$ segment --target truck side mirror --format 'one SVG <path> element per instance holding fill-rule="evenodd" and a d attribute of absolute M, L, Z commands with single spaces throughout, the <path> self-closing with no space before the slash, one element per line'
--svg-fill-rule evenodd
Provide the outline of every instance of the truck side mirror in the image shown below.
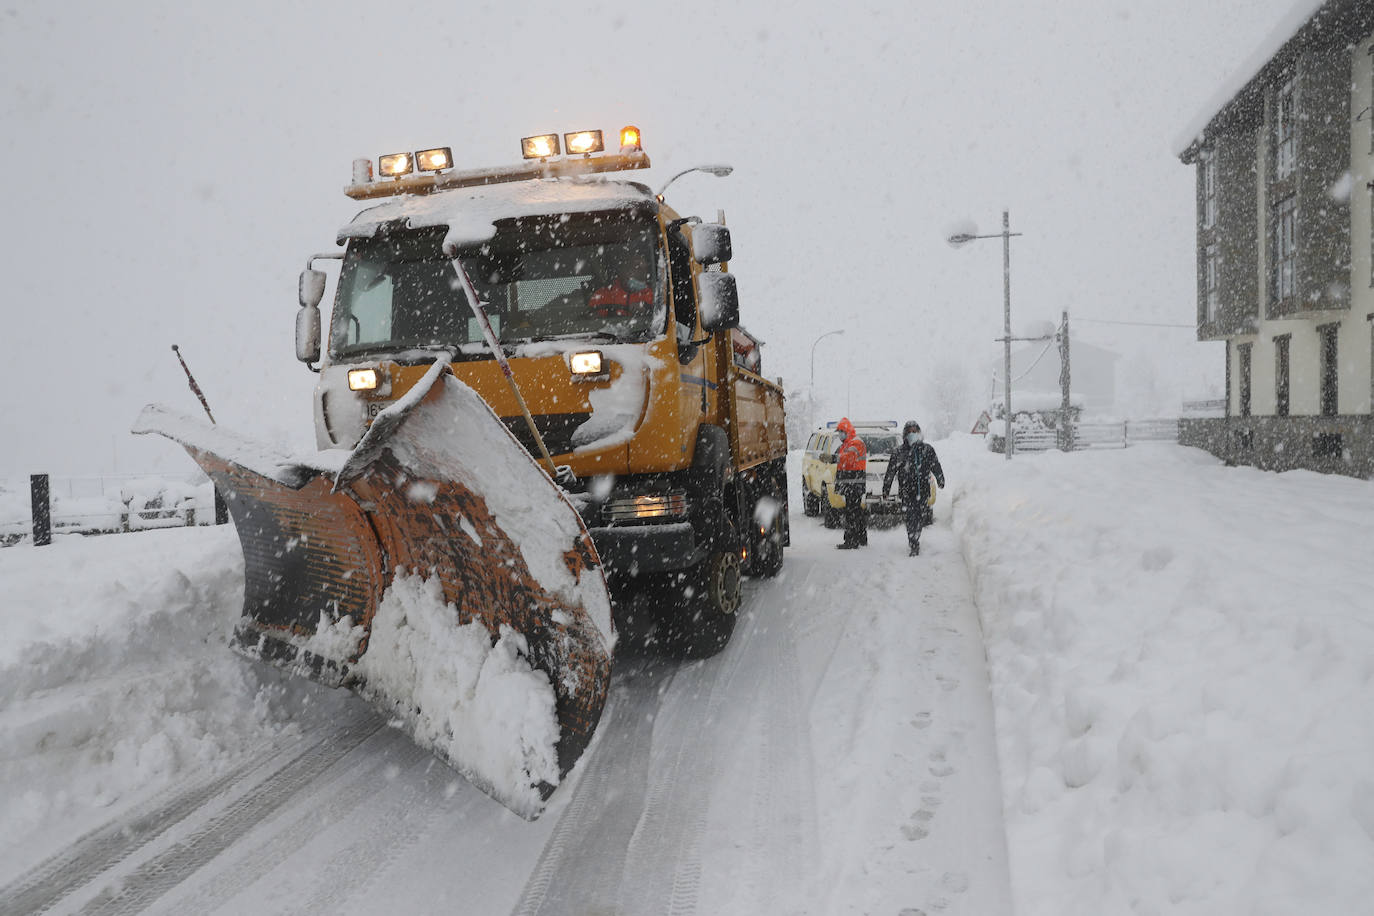
<path fill-rule="evenodd" d="M 321 350 L 321 315 L 318 307 L 323 298 L 326 282 L 326 274 L 321 271 L 308 268 L 300 274 L 298 288 L 298 299 L 301 307 L 297 314 L 296 323 L 296 353 L 298 360 L 307 363 L 319 362 Z"/>
<path fill-rule="evenodd" d="M 718 223 L 701 223 L 692 229 L 692 245 L 694 258 L 699 264 L 709 265 L 729 262 L 732 256 L 732 247 L 730 231 L 726 226 Z"/>
<path fill-rule="evenodd" d="M 299 304 L 304 308 L 318 308 L 324 294 L 326 283 L 326 274 L 322 271 L 308 268 L 300 273 L 299 284 Z"/>
<path fill-rule="evenodd" d="M 699 304 L 702 328 L 709 333 L 738 327 L 740 322 L 736 280 L 733 274 L 718 272 L 702 272 L 698 278 Z"/>
<path fill-rule="evenodd" d="M 296 321 L 296 353 L 298 360 L 307 363 L 319 362 L 321 350 L 321 313 L 316 305 L 308 305 L 298 310 Z"/>

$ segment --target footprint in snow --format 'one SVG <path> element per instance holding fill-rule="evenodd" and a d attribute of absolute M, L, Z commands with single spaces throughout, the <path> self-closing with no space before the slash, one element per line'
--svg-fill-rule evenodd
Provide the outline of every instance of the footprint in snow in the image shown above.
<path fill-rule="evenodd" d="M 946 890 L 953 893 L 965 893 L 969 888 L 970 884 L 968 876 L 964 873 L 960 872 L 946 872 L 942 877 L 941 882 L 941 886 Z"/>
<path fill-rule="evenodd" d="M 913 841 L 923 839 L 929 835 L 929 829 L 921 824 L 910 824 L 902 826 L 901 831 L 908 841 Z"/>
<path fill-rule="evenodd" d="M 920 729 L 927 728 L 932 722 L 931 713 L 922 711 L 918 713 L 910 720 L 910 724 L 914 727 Z"/>

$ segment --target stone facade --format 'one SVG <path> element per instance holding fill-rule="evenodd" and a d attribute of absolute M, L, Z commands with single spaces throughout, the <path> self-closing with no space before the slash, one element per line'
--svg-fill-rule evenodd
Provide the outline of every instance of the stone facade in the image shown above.
<path fill-rule="evenodd" d="M 1224 342 L 1228 385 L 1226 417 L 1186 422 L 1180 437 L 1231 462 L 1278 470 L 1296 468 L 1369 476 L 1374 470 L 1374 270 L 1374 5 L 1366 0 L 1329 0 L 1286 39 L 1179 154 L 1197 173 L 1197 338 Z"/>

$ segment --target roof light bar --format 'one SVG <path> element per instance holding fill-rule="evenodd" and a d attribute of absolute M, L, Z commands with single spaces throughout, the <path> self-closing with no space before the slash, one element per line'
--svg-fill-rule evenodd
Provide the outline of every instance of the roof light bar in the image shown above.
<path fill-rule="evenodd" d="M 384 155 L 379 158 L 379 175 L 383 177 L 396 178 L 409 174 L 414 170 L 414 160 L 411 152 L 404 152 Z"/>
<path fill-rule="evenodd" d="M 605 151 L 602 130 L 585 130 L 563 134 L 564 146 L 569 155 L 578 154 L 588 155 L 592 153 Z"/>
<path fill-rule="evenodd" d="M 522 154 L 525 159 L 543 159 L 559 155 L 560 151 L 559 135 L 555 133 L 522 138 Z"/>
<path fill-rule="evenodd" d="M 452 168 L 453 162 L 450 147 L 423 150 L 415 153 L 418 170 L 422 172 L 436 172 Z"/>

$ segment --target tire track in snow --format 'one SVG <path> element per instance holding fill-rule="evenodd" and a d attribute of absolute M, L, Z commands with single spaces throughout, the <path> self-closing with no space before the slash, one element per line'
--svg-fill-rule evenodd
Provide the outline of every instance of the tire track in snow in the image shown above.
<path fill-rule="evenodd" d="M 759 639 L 758 612 L 760 583 L 748 583 L 743 615 L 731 644 L 717 657 L 681 667 L 655 723 L 655 746 L 650 762 L 652 787 L 629 845 L 617 903 L 618 913 L 665 912 L 674 916 L 688 916 L 697 912 L 701 886 L 701 843 L 715 790 L 716 776 L 728 742 L 725 736 L 743 734 L 733 720 L 747 715 L 748 701 L 756 697 L 766 673 L 752 662 L 751 646 Z"/>
<path fill-rule="evenodd" d="M 141 912 L 244 835 L 251 828 L 277 810 L 289 799 L 316 780 L 325 770 L 384 726 L 386 720 L 375 714 L 360 715 L 337 731 L 333 732 L 276 770 L 271 775 L 187 837 L 140 865 L 130 874 L 102 890 L 79 911 L 84 914 L 120 914 Z"/>
<path fill-rule="evenodd" d="M 642 811 L 647 788 L 653 721 L 672 677 L 672 668 L 654 660 L 639 660 L 629 663 L 623 673 L 617 673 L 610 701 L 612 707 L 596 740 L 597 745 L 567 807 L 549 839 L 513 913 L 517 916 L 579 912 L 611 912 L 629 840 Z"/>
<path fill-rule="evenodd" d="M 381 728 L 356 745 L 359 766 L 352 762 L 350 754 L 341 755 L 337 763 L 348 770 L 343 780 L 319 779 L 290 800 L 291 811 L 280 816 L 289 823 L 275 830 L 262 842 L 246 843 L 247 850 L 212 877 L 181 894 L 175 891 L 157 903 L 158 911 L 170 913 L 206 913 L 230 906 L 233 898 L 265 878 L 302 848 L 378 794 L 378 784 L 385 782 L 382 772 L 393 766 L 408 768 L 434 757 L 408 740 L 396 742 L 400 752 L 392 759 L 384 750 L 368 754 L 367 745 L 383 742 L 392 736 Z M 315 872 L 294 877 L 311 881 L 312 889 L 294 895 L 289 907 L 291 913 L 344 912 L 343 904 L 361 891 L 388 863 L 398 857 L 407 843 L 414 843 L 413 823 L 406 821 L 406 815 L 418 810 L 433 814 L 433 808 L 415 805 L 413 793 L 387 794 L 382 812 L 370 820 L 369 831 L 346 851 L 325 861 Z"/>
<path fill-rule="evenodd" d="M 217 778 L 182 791 L 167 801 L 160 800 L 132 813 L 130 817 L 101 826 L 81 837 L 73 845 L 44 861 L 9 885 L 0 889 L 0 913 L 4 916 L 44 913 L 75 891 L 93 881 L 97 876 L 130 857 L 212 799 L 230 790 L 251 771 L 261 765 L 261 759 L 253 759 Z"/>
<path fill-rule="evenodd" d="M 742 913 L 790 913 L 804 911 L 804 899 L 779 899 L 778 888 L 789 888 L 797 895 L 802 894 L 811 864 L 819 861 L 813 758 L 810 743 L 810 731 L 800 699 L 801 672 L 789 623 L 777 613 L 770 614 L 766 626 L 787 629 L 786 636 L 751 641 L 758 651 L 750 663 L 766 673 L 766 682 L 751 709 L 741 740 L 749 751 L 744 758 L 751 763 L 741 789 L 747 793 L 752 816 L 746 824 L 737 824 L 731 834 L 741 853 L 736 859 L 742 873 L 732 883 L 728 911 Z M 724 900 L 709 911 L 720 911 L 728 906 Z"/>
<path fill-rule="evenodd" d="M 0 916 L 44 913 L 159 839 L 204 806 L 231 793 L 241 784 L 284 754 L 280 744 L 274 743 L 269 749 L 219 776 L 183 789 L 170 798 L 160 797 L 137 807 L 116 820 L 90 831 L 67 848 L 43 861 L 0 891 Z M 331 739 L 325 737 L 293 758 L 293 762 Z"/>

